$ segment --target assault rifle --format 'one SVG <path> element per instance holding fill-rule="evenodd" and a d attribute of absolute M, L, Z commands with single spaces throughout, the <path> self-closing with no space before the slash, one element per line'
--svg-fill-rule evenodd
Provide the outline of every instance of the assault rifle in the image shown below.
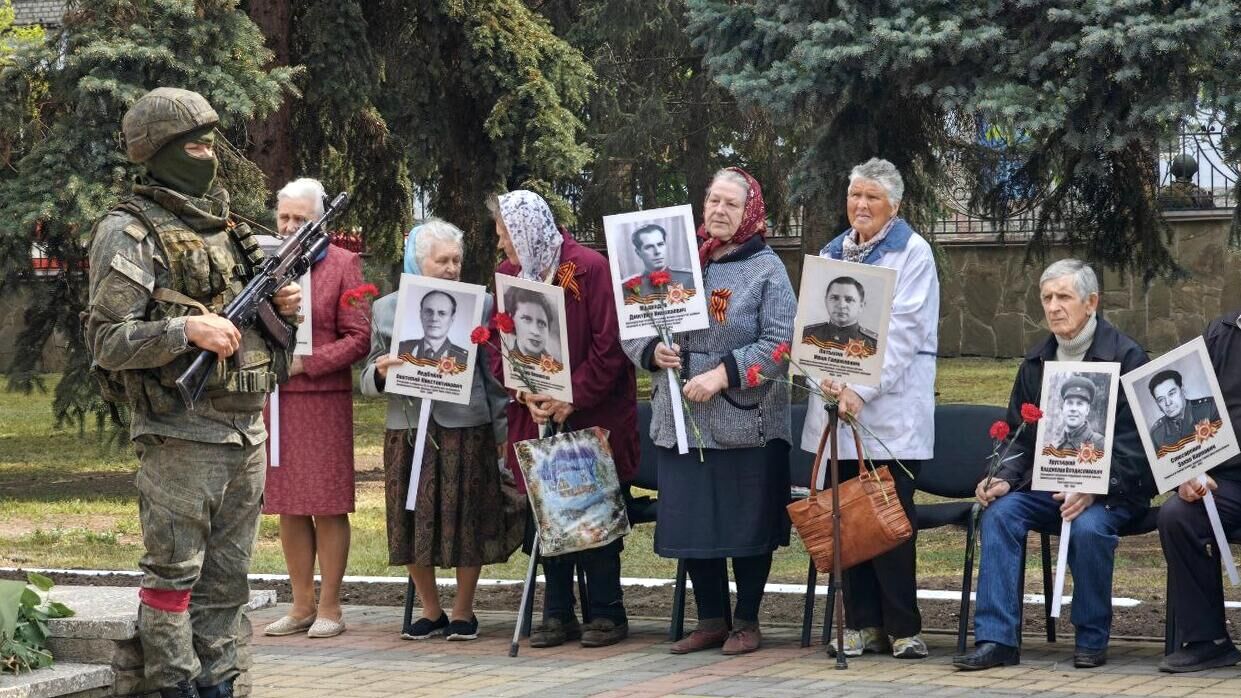
<path fill-rule="evenodd" d="M 245 288 L 226 306 L 221 315 L 240 329 L 248 328 L 258 321 L 266 335 L 281 348 L 288 349 L 295 340 L 295 330 L 280 318 L 270 299 L 279 289 L 308 271 L 312 264 L 330 243 L 327 223 L 347 206 L 349 194 L 341 191 L 327 206 L 323 215 L 316 220 L 306 222 L 293 234 L 284 239 L 275 252 L 265 259 Z M 176 385 L 187 408 L 192 410 L 200 398 L 218 362 L 218 355 L 212 351 L 202 349 L 191 365 L 176 381 Z"/>

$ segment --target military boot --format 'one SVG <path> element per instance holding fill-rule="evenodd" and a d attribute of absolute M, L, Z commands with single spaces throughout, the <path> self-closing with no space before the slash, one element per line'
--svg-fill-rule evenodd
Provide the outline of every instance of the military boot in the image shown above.
<path fill-rule="evenodd" d="M 198 688 L 198 695 L 202 698 L 233 698 L 234 695 L 233 688 L 234 679 L 229 679 L 213 686 L 203 686 Z"/>
<path fill-rule="evenodd" d="M 182 680 L 173 686 L 159 689 L 160 698 L 201 698 L 199 691 L 193 681 L 187 680 Z"/>

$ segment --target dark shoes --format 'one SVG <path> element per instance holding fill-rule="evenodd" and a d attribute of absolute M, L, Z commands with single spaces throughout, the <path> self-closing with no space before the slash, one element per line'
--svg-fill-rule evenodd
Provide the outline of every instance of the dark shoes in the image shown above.
<path fill-rule="evenodd" d="M 761 633 L 757 622 L 738 621 L 736 627 L 732 630 L 724 644 L 722 650 L 722 655 L 739 655 L 753 652 L 759 649 L 761 645 Z"/>
<path fill-rule="evenodd" d="M 1188 643 L 1162 660 L 1158 667 L 1160 671 L 1171 673 L 1180 673 L 1232 666 L 1241 661 L 1241 653 L 1229 639 L 1219 643 L 1208 641 Z"/>
<path fill-rule="evenodd" d="M 478 622 L 476 616 L 472 615 L 469 621 L 459 620 L 451 621 L 444 632 L 448 641 L 464 641 L 477 639 L 478 635 Z"/>
<path fill-rule="evenodd" d="M 699 621 L 697 629 L 689 635 L 674 643 L 669 649 L 670 653 L 679 655 L 723 647 L 730 634 L 729 628 L 721 617 L 717 619 L 706 619 Z"/>
<path fill-rule="evenodd" d="M 1000 666 L 1010 666 L 1020 664 L 1020 654 L 1018 648 L 991 642 L 982 642 L 977 644 L 975 649 L 972 653 L 953 657 L 953 666 L 959 670 L 968 671 L 982 670 Z"/>
<path fill-rule="evenodd" d="M 435 636 L 442 635 L 450 625 L 448 617 L 445 613 L 441 612 L 440 616 L 437 620 L 433 621 L 426 618 L 420 618 L 413 624 L 404 628 L 402 634 L 402 638 L 409 640 L 424 640 Z"/>
<path fill-rule="evenodd" d="M 1095 650 L 1088 650 L 1083 648 L 1077 647 L 1074 653 L 1073 662 L 1075 668 L 1097 668 L 1106 664 L 1107 658 L 1107 649 Z"/>
<path fill-rule="evenodd" d="M 602 647 L 617 644 L 628 637 L 628 622 L 617 624 L 612 619 L 600 618 L 591 621 L 583 626 L 581 634 L 581 646 L 586 647 Z"/>
<path fill-rule="evenodd" d="M 181 680 L 174 686 L 160 689 L 159 694 L 161 698 L 200 698 L 200 694 L 195 684 L 189 680 Z"/>
<path fill-rule="evenodd" d="M 531 647 L 538 648 L 555 647 L 563 644 L 567 641 L 577 640 L 582 637 L 582 629 L 576 617 L 572 617 L 567 623 L 557 618 L 549 618 L 534 627 L 530 634 L 529 642 Z"/>

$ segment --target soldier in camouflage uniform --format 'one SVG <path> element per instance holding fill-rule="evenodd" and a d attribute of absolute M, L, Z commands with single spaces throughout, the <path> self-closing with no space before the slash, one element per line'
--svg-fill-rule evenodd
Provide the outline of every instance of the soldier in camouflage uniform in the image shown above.
<path fill-rule="evenodd" d="M 286 377 L 289 355 L 254 329 L 242 331 L 217 313 L 243 288 L 263 254 L 248 227 L 230 216 L 228 194 L 215 180 L 217 163 L 212 146 L 218 115 L 202 96 L 184 89 L 158 88 L 138 99 L 121 122 L 129 159 L 146 167 L 129 197 L 96 223 L 91 242 L 89 311 L 85 336 L 106 398 L 127 403 L 140 467 L 136 480 L 145 549 L 138 626 L 145 659 L 145 686 L 165 697 L 232 696 L 234 678 L 247 668 L 247 658 L 238 656 L 238 638 L 246 632 L 242 609 L 249 597 L 247 577 L 264 488 L 266 434 L 261 414 L 267 393 Z M 201 400 L 192 411 L 185 409 L 173 382 L 201 349 L 213 351 L 222 358 Z M 282 316 L 294 318 L 300 299 L 300 288 L 290 283 L 272 298 Z"/>

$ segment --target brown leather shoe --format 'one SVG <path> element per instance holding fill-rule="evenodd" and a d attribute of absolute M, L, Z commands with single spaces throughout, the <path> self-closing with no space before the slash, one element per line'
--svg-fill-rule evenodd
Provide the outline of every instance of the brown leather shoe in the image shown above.
<path fill-rule="evenodd" d="M 671 646 L 668 652 L 678 655 L 722 647 L 729 636 L 729 630 L 723 619 L 707 619 L 699 621 L 697 629 Z"/>
<path fill-rule="evenodd" d="M 722 654 L 727 655 L 739 655 L 753 652 L 759 649 L 761 645 L 761 632 L 757 623 L 748 623 L 741 620 L 731 632 L 723 645 Z"/>

